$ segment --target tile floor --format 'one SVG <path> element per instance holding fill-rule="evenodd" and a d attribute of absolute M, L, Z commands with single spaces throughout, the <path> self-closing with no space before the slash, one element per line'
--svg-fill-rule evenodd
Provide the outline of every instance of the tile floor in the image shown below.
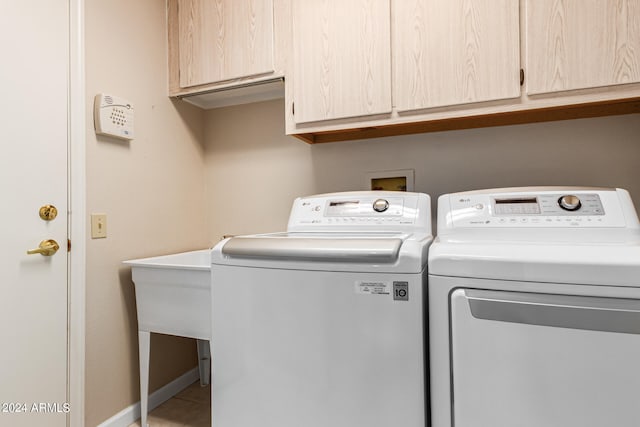
<path fill-rule="evenodd" d="M 187 388 L 159 406 L 149 413 L 148 420 L 149 427 L 211 427 L 211 409 L 210 386 L 201 387 L 199 381 L 194 383 Z M 128 427 L 140 427 L 140 419 L 135 423 Z"/>

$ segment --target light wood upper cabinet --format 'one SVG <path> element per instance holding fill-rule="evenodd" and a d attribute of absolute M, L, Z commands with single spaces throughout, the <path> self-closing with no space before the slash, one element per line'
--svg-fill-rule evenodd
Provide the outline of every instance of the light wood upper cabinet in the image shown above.
<path fill-rule="evenodd" d="M 640 112 L 640 0 L 167 0 L 169 94 L 207 108 L 217 104 L 209 99 L 238 97 L 237 102 L 248 102 L 244 90 L 265 88 L 264 82 L 277 86 L 275 96 L 285 95 L 286 132 L 313 143 L 455 129 Z M 520 83 L 520 68 L 524 69 L 524 90 Z M 285 91 L 281 92 L 283 76 Z"/>
<path fill-rule="evenodd" d="M 526 24 L 527 94 L 538 94 L 640 82 L 640 0 L 527 0 L 526 5 Z"/>
<path fill-rule="evenodd" d="M 394 105 L 399 112 L 413 110 L 520 97 L 519 0 L 402 0 L 393 2 L 393 24 Z"/>
<path fill-rule="evenodd" d="M 178 25 L 179 77 L 180 87 L 184 88 L 199 85 L 270 73 L 274 71 L 274 55 L 273 0 L 177 0 Z"/>
<path fill-rule="evenodd" d="M 392 109 L 391 100 L 390 0 L 294 0 L 292 12 L 293 16 L 293 83 L 294 121 L 300 123 L 390 113 Z"/>

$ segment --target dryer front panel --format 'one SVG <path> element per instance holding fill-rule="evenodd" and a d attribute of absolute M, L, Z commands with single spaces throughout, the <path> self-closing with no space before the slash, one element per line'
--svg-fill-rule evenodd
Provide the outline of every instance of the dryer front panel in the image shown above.
<path fill-rule="evenodd" d="M 450 350 L 452 401 L 452 425 L 456 427 L 484 427 L 507 426 L 532 427 L 599 427 L 603 426 L 636 427 L 640 421 L 640 368 L 637 363 L 640 352 L 640 300 L 632 299 L 459 288 L 452 291 L 449 298 L 450 322 Z"/>

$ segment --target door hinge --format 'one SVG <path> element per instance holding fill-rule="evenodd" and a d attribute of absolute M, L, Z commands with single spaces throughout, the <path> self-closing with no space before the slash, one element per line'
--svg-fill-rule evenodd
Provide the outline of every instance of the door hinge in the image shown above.
<path fill-rule="evenodd" d="M 70 252 L 71 250 L 71 243 L 70 239 L 67 239 L 67 252 Z"/>
<path fill-rule="evenodd" d="M 293 102 L 292 105 L 292 115 L 295 115 L 295 102 Z"/>
<path fill-rule="evenodd" d="M 524 82 L 525 75 L 524 71 L 525 70 L 521 68 L 520 71 L 520 85 L 523 86 Z"/>

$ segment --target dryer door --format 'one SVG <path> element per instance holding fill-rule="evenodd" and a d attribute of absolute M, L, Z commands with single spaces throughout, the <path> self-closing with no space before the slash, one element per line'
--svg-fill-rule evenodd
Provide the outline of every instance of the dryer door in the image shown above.
<path fill-rule="evenodd" d="M 451 349 L 453 405 L 452 413 L 454 427 L 488 427 L 507 426 L 530 427 L 599 427 L 604 426 L 637 427 L 640 420 L 640 309 L 640 301 L 636 300 L 465 289 L 458 289 L 451 293 Z"/>

